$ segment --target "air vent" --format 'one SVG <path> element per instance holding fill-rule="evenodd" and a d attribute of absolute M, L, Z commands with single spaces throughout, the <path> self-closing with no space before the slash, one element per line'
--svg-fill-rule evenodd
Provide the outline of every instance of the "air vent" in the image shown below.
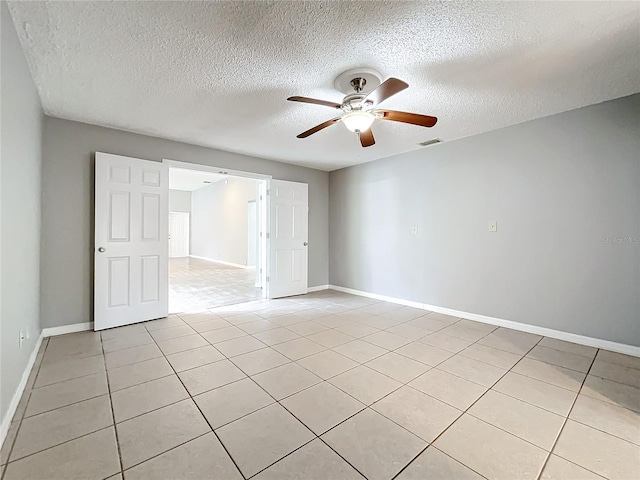
<path fill-rule="evenodd" d="M 423 146 L 427 146 L 439 143 L 443 142 L 442 141 L 441 139 L 436 138 L 434 139 L 428 140 L 424 142 L 419 143 L 418 145 Z"/>

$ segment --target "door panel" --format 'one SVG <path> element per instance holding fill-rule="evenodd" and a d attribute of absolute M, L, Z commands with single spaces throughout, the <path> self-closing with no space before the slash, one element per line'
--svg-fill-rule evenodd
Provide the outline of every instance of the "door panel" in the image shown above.
<path fill-rule="evenodd" d="M 181 257 L 185 257 L 189 256 L 189 244 L 190 240 L 189 227 L 189 213 L 174 212 L 169 213 L 169 258 Z"/>
<path fill-rule="evenodd" d="M 94 329 L 98 330 L 163 317 L 168 314 L 168 173 L 166 164 L 96 152 L 95 217 Z"/>

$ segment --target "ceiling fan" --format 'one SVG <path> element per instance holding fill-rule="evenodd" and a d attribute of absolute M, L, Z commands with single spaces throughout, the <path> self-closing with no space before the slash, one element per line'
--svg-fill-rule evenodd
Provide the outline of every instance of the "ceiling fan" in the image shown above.
<path fill-rule="evenodd" d="M 312 128 L 298 135 L 297 138 L 305 138 L 340 121 L 351 131 L 358 133 L 361 145 L 367 147 L 374 145 L 375 141 L 371 128 L 372 123 L 377 119 L 394 121 L 428 127 L 434 126 L 437 121 L 436 117 L 384 109 L 379 109 L 378 105 L 385 100 L 407 88 L 408 84 L 402 80 L 392 77 L 381 83 L 379 73 L 369 70 L 362 72 L 355 70 L 344 73 L 336 79 L 336 86 L 347 94 L 340 105 L 334 102 L 298 96 L 288 97 L 288 101 L 316 104 L 342 110 L 342 115 L 331 119 Z M 365 95 L 363 91 L 368 81 L 378 86 Z M 352 89 L 355 93 L 347 93 Z"/>

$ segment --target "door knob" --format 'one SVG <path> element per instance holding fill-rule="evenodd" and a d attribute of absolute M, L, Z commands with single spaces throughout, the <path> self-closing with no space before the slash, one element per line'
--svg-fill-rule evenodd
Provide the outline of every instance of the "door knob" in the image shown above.
<path fill-rule="evenodd" d="M 99 247 L 98 250 L 98 252 L 103 253 L 107 250 L 103 247 Z"/>
<path fill-rule="evenodd" d="M 308 243 L 306 242 L 303 243 L 304 246 L 308 246 Z"/>

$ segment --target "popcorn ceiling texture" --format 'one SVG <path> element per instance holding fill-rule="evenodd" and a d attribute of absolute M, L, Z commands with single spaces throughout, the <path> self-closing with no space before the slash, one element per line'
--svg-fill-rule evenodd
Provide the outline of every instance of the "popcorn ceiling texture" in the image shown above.
<path fill-rule="evenodd" d="M 327 170 L 331 170 L 420 148 L 417 143 L 437 137 L 447 141 L 627 95 L 640 91 L 640 35 L 638 2 L 233 2 L 24 2 L 9 2 L 9 7 L 47 115 L 157 136 Z M 355 135 L 339 124 L 301 141 L 295 135 L 336 115 L 336 111 L 325 107 L 286 102 L 288 95 L 303 95 L 340 102 L 343 96 L 332 87 L 335 77 L 343 71 L 361 66 L 378 69 L 384 77 L 395 76 L 407 81 L 411 87 L 383 104 L 387 108 L 434 115 L 441 121 L 432 129 L 377 120 L 373 127 L 377 145 L 363 150 Z"/>

